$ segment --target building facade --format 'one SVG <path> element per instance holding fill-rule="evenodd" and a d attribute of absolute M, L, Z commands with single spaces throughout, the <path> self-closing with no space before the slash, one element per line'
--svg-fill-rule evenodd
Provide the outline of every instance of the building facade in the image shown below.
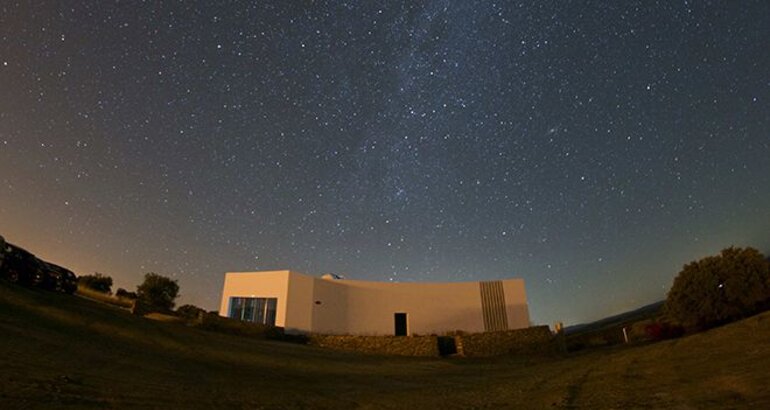
<path fill-rule="evenodd" d="M 285 270 L 284 271 L 234 272 L 226 273 L 220 309 L 220 316 L 284 327 L 287 333 L 349 334 L 354 335 L 385 335 L 442 334 L 453 331 L 477 332 L 507 330 L 529 327 L 529 315 L 523 279 L 513 279 L 483 282 L 417 283 L 375 282 L 339 279 L 330 274 L 320 278 Z"/>

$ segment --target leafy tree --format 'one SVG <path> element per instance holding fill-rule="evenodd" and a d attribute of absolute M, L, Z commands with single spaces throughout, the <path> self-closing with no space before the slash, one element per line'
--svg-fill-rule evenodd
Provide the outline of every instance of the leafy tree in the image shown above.
<path fill-rule="evenodd" d="M 104 293 L 108 294 L 111 292 L 111 288 L 113 284 L 112 278 L 97 272 L 92 275 L 86 275 L 80 276 L 78 280 L 78 284 L 95 291 Z"/>
<path fill-rule="evenodd" d="M 175 304 L 174 300 L 178 297 L 179 287 L 177 281 L 154 273 L 147 273 L 142 284 L 137 287 L 137 300 L 146 311 L 170 312 L 173 308 Z"/>
<path fill-rule="evenodd" d="M 751 315 L 767 307 L 770 300 L 770 264 L 758 250 L 751 248 L 739 248 L 731 247 L 721 251 L 719 255 L 707 257 L 687 264 L 676 278 L 665 303 L 665 311 L 672 318 L 685 326 L 695 328 L 706 328 L 725 323 Z"/>

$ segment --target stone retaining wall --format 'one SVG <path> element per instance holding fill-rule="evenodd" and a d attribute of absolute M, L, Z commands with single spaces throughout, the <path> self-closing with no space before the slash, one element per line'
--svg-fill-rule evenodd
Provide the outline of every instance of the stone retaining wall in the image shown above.
<path fill-rule="evenodd" d="M 365 353 L 389 355 L 408 356 L 435 357 L 439 357 L 438 340 L 437 336 L 362 336 L 340 335 L 309 335 L 308 344 L 331 349 L 356 351 Z"/>
<path fill-rule="evenodd" d="M 538 326 L 528 328 L 512 330 L 469 334 L 463 334 L 455 336 L 455 342 L 457 346 L 458 354 L 470 357 L 483 357 L 513 354 L 555 354 L 563 350 L 562 343 L 560 343 L 559 336 L 552 334 L 548 326 Z"/>

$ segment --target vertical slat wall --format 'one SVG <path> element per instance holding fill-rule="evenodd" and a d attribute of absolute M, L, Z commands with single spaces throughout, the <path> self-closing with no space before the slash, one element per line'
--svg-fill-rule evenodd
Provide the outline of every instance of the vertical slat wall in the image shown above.
<path fill-rule="evenodd" d="M 508 330 L 508 322 L 506 308 L 505 296 L 502 283 L 501 281 L 492 281 L 488 282 L 480 282 L 480 286 L 482 309 L 485 331 L 493 331 Z"/>

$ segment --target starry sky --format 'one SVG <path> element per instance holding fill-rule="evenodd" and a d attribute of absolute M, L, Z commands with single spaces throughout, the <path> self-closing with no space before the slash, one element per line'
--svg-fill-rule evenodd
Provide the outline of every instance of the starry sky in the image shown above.
<path fill-rule="evenodd" d="M 0 4 L 0 235 L 44 258 L 85 274 L 100 272 L 112 276 L 116 286 L 133 290 L 147 271 L 179 279 L 182 302 L 217 309 L 225 271 L 289 269 L 315 275 L 333 272 L 351 279 L 406 282 L 525 278 L 533 323 L 582 323 L 663 299 L 682 264 L 732 245 L 770 248 L 770 1 L 477 2 L 465 1 L 269 2 L 7 1 Z"/>

